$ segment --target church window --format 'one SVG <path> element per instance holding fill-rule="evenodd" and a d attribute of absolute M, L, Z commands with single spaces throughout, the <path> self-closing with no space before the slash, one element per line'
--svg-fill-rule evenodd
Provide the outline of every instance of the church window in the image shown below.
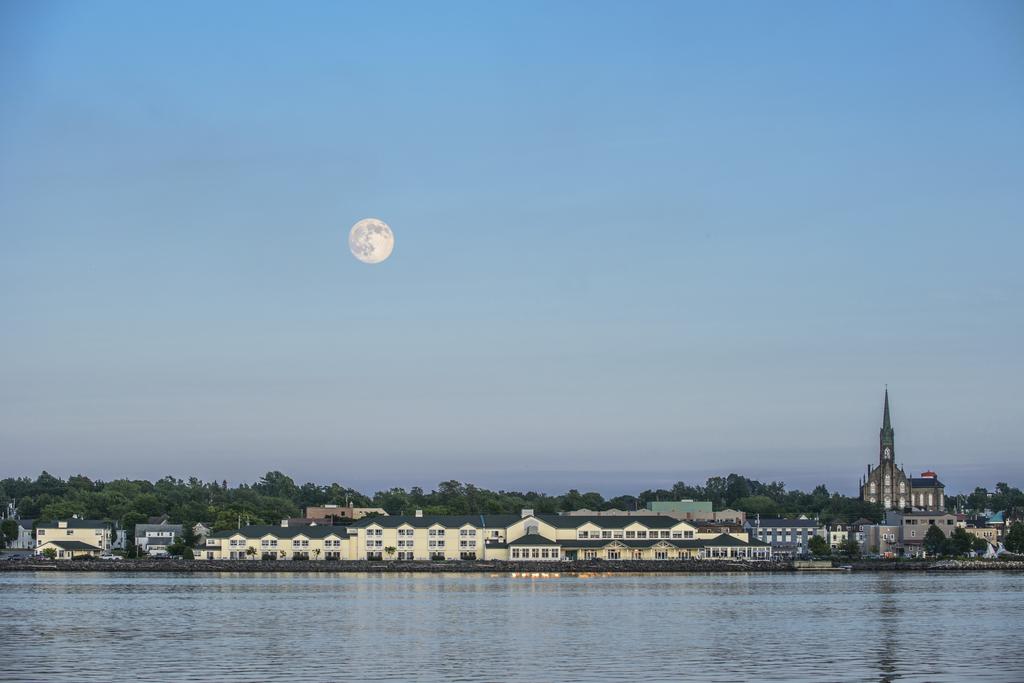
<path fill-rule="evenodd" d="M 906 486 L 904 481 L 901 481 L 899 485 L 899 490 L 901 493 L 905 493 Z"/>
<path fill-rule="evenodd" d="M 933 504 L 933 495 L 934 494 L 930 493 L 928 495 L 928 506 L 932 506 Z"/>
<path fill-rule="evenodd" d="M 891 477 L 889 473 L 886 473 L 885 478 L 885 486 L 888 487 L 891 485 Z"/>
<path fill-rule="evenodd" d="M 875 495 L 876 491 L 876 485 L 874 481 L 873 480 L 870 484 L 870 493 Z M 871 501 L 874 502 L 874 500 Z"/>

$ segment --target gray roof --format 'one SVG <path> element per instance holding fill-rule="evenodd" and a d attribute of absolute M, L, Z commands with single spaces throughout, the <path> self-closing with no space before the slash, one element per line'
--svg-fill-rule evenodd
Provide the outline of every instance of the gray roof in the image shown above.
<path fill-rule="evenodd" d="M 923 489 L 928 488 L 944 488 L 944 485 L 936 478 L 924 477 L 926 478 L 911 478 L 910 481 L 911 488 Z"/>
<path fill-rule="evenodd" d="M 31 530 L 33 525 L 35 521 L 34 519 L 19 519 L 18 524 L 23 528 Z"/>
<path fill-rule="evenodd" d="M 816 528 L 822 526 L 818 520 L 808 519 L 761 518 L 759 521 L 748 519 L 746 525 L 751 528 L 764 528 L 768 527 L 777 528 L 791 528 L 799 527 Z"/>
<path fill-rule="evenodd" d="M 450 528 L 458 528 L 468 524 L 478 528 L 496 528 L 505 529 L 521 519 L 520 515 L 509 514 L 499 515 L 426 515 L 419 517 L 406 515 L 394 516 L 365 517 L 352 523 L 349 528 L 364 528 L 371 525 L 375 525 L 385 528 L 396 528 L 407 525 L 416 528 L 427 528 L 437 524 Z"/>
<path fill-rule="evenodd" d="M 769 544 L 754 540 L 747 542 L 726 534 L 721 534 L 713 539 L 653 539 L 643 540 L 621 539 L 581 540 L 565 540 L 560 543 L 562 547 L 567 549 L 586 548 L 602 548 L 612 544 L 620 544 L 629 548 L 650 548 L 662 543 L 678 548 L 733 547 L 770 547 Z"/>
<path fill-rule="evenodd" d="M 166 546 L 172 544 L 172 539 L 168 537 L 155 537 L 151 538 L 148 538 L 146 544 L 148 546 Z"/>
<path fill-rule="evenodd" d="M 537 534 L 529 534 L 509 542 L 508 546 L 518 546 L 522 545 L 531 546 L 554 546 L 559 545 L 559 543 Z"/>
<path fill-rule="evenodd" d="M 154 531 L 168 531 L 174 533 L 175 535 L 183 533 L 183 525 L 179 524 L 137 524 L 135 527 L 135 535 L 137 538 L 141 538 L 145 536 L 146 532 Z"/>
<path fill-rule="evenodd" d="M 248 538 L 256 538 L 271 534 L 278 538 L 293 538 L 297 536 L 304 536 L 311 539 L 322 539 L 333 534 L 343 539 L 348 537 L 348 527 L 342 526 L 318 526 L 284 527 L 273 525 L 250 525 L 239 529 L 216 532 L 210 535 L 208 539 L 226 539 L 240 533 Z"/>
<path fill-rule="evenodd" d="M 79 541 L 51 541 L 50 543 L 64 550 L 76 550 L 99 551 L 102 549 L 101 548 Z"/>
<path fill-rule="evenodd" d="M 82 529 L 109 528 L 109 523 L 102 520 L 91 520 L 73 518 L 66 520 L 59 520 L 67 522 L 67 528 L 76 529 Z M 36 529 L 60 529 L 58 520 L 54 520 L 48 523 L 40 523 Z"/>
<path fill-rule="evenodd" d="M 395 528 L 406 525 L 416 528 L 425 528 L 435 525 L 439 525 L 449 528 L 457 528 L 468 524 L 478 528 L 507 528 L 524 519 L 521 515 L 507 514 L 498 515 L 454 515 L 396 516 L 364 518 L 352 523 L 350 528 L 364 528 L 371 525 L 377 525 L 383 528 Z M 574 529 L 589 523 L 596 525 L 603 529 L 615 529 L 637 524 L 647 528 L 668 529 L 687 522 L 663 515 L 619 516 L 535 514 L 533 518 L 560 529 Z"/>

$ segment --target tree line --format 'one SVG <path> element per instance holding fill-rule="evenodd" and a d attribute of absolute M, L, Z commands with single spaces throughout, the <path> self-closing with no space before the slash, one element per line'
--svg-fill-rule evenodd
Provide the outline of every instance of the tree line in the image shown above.
<path fill-rule="evenodd" d="M 558 496 L 534 491 L 494 491 L 453 480 L 443 482 L 430 492 L 418 487 L 385 489 L 370 496 L 340 484 L 297 483 L 290 477 L 278 471 L 269 472 L 255 482 L 229 486 L 226 481 L 203 481 L 194 477 L 184 480 L 168 476 L 156 481 L 120 479 L 102 482 L 79 474 L 63 480 L 44 471 L 34 480 L 28 477 L 0 479 L 0 506 L 15 501 L 21 517 L 48 521 L 73 517 L 109 520 L 129 529 L 153 516 L 167 515 L 172 521 L 188 524 L 204 522 L 216 530 L 234 529 L 241 524 L 275 524 L 284 518 L 301 516 L 303 507 L 334 504 L 384 508 L 389 514 L 411 514 L 419 508 L 426 514 L 517 514 L 526 507 L 538 513 L 554 513 L 579 509 L 606 510 L 614 508 L 632 510 L 644 508 L 648 502 L 687 499 L 711 501 L 717 511 L 730 508 L 761 516 L 816 516 L 825 524 L 848 523 L 862 517 L 874 522 L 882 519 L 882 507 L 834 492 L 821 484 L 809 492 L 786 488 L 783 482 L 762 482 L 736 474 L 708 478 L 703 485 L 679 482 L 669 489 L 657 489 L 607 498 L 596 492 L 580 492 L 574 488 Z M 987 509 L 1024 508 L 1024 493 L 1001 482 L 992 496 L 981 489 L 963 499 Z"/>

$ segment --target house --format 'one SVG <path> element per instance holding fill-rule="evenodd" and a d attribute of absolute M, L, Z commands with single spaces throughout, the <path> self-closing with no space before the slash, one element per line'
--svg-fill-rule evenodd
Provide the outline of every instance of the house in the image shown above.
<path fill-rule="evenodd" d="M 54 550 L 57 559 L 70 559 L 83 555 L 98 556 L 111 550 L 111 532 L 109 523 L 101 520 L 89 520 L 73 518 L 37 525 L 35 555 L 42 555 L 49 549 Z"/>
<path fill-rule="evenodd" d="M 863 546 L 864 536 L 863 527 L 871 524 L 870 520 L 864 518 L 860 518 L 851 524 L 838 524 L 826 528 L 826 539 L 829 543 L 829 547 L 833 550 L 839 549 L 846 541 L 851 539 L 857 542 L 859 546 Z"/>
<path fill-rule="evenodd" d="M 146 554 L 154 556 L 167 555 L 167 546 L 171 545 L 176 537 L 181 535 L 183 528 L 181 524 L 173 524 L 164 521 L 153 524 L 137 524 L 134 531 L 135 543 L 140 554 Z"/>
<path fill-rule="evenodd" d="M 7 546 L 12 549 L 22 549 L 29 550 L 35 548 L 36 544 L 33 529 L 34 519 L 16 519 L 18 526 L 17 533 L 17 537 Z"/>
<path fill-rule="evenodd" d="M 759 516 L 753 520 L 747 520 L 745 528 L 749 533 L 751 538 L 769 544 L 774 555 L 783 556 L 792 556 L 809 554 L 809 540 L 817 535 L 827 539 L 825 529 L 818 520 L 807 518 L 803 516 L 795 519 L 777 518 L 763 518 Z"/>

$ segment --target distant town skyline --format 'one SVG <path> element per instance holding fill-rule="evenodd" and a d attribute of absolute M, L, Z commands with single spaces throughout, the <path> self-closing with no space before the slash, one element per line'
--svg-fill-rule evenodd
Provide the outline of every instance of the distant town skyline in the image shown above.
<path fill-rule="evenodd" d="M 0 13 L 0 389 L 1 476 L 186 477 L 248 482 L 273 469 L 303 481 L 337 481 L 364 491 L 458 479 L 490 488 L 579 489 L 618 494 L 733 473 L 807 489 L 821 483 L 851 496 L 876 453 L 883 387 L 890 385 L 898 462 L 911 474 L 936 470 L 951 493 L 1024 479 L 1024 355 L 1023 187 L 1024 183 L 1024 5 L 997 1 L 771 5 L 539 3 L 372 6 L 309 2 L 280 13 L 261 5 L 7 3 Z M 353 222 L 371 215 L 389 223 L 397 241 L 388 261 L 369 267 L 351 258 L 346 241 Z"/>

